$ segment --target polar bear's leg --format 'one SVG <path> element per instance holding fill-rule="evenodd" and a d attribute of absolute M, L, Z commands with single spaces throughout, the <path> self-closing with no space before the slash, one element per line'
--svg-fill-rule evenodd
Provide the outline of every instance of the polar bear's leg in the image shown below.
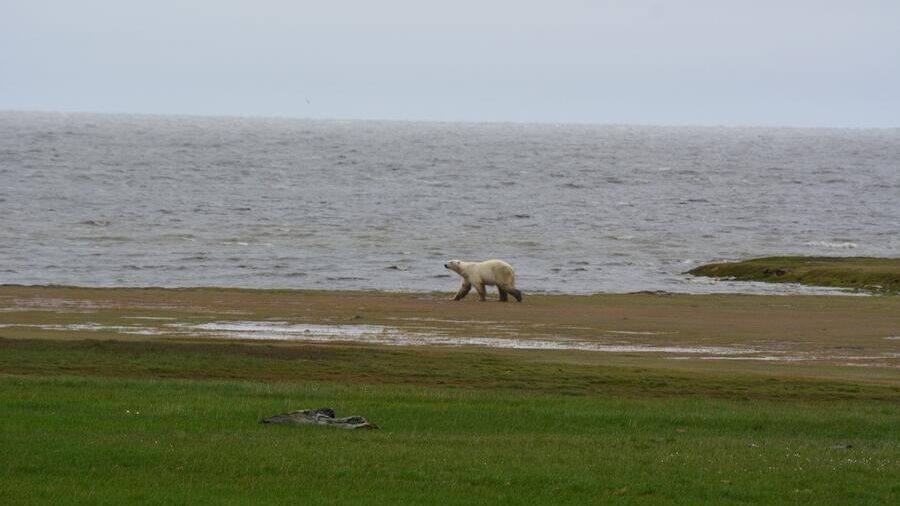
<path fill-rule="evenodd" d="M 522 300 L 522 295 L 520 291 L 513 287 L 507 286 L 503 288 L 501 288 L 513 296 L 517 301 L 517 302 L 521 302 Z"/>
<path fill-rule="evenodd" d="M 454 300 L 458 301 L 464 298 L 468 294 L 472 287 L 472 286 L 467 280 L 463 280 L 459 289 L 453 299 Z"/>
<path fill-rule="evenodd" d="M 484 283 L 478 283 L 474 285 L 474 286 L 479 296 L 480 301 L 486 301 L 486 291 Z"/>
<path fill-rule="evenodd" d="M 502 287 L 498 285 L 499 299 L 502 303 L 508 301 L 507 291 Z"/>

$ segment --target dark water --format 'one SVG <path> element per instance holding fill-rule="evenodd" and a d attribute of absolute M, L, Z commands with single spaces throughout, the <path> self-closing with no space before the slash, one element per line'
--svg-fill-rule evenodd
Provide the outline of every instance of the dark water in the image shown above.
<path fill-rule="evenodd" d="M 701 262 L 772 254 L 900 256 L 900 130 L 842 130 L 735 128 L 683 128 L 325 121 L 4 112 L 0 122 L 0 283 L 97 285 L 101 286 L 220 286 L 455 291 L 457 280 L 441 267 L 447 259 L 504 258 L 517 267 L 523 291 L 590 292 L 656 290 L 687 292 L 726 291 L 782 291 L 786 288 L 710 282 L 680 274 Z"/>

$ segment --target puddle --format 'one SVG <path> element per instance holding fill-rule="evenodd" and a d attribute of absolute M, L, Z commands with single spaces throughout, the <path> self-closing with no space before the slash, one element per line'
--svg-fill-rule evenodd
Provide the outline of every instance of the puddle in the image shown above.
<path fill-rule="evenodd" d="M 52 331 L 112 332 L 123 334 L 154 336 L 173 336 L 251 340 L 272 340 L 306 342 L 353 342 L 392 346 L 471 346 L 504 349 L 535 350 L 563 350 L 614 353 L 643 353 L 667 355 L 674 360 L 697 358 L 704 360 L 743 360 L 767 362 L 840 361 L 843 365 L 899 367 L 894 363 L 900 356 L 897 352 L 847 354 L 828 354 L 794 351 L 769 347 L 723 346 L 684 346 L 622 343 L 623 335 L 631 334 L 640 336 L 660 334 L 665 332 L 605 331 L 593 341 L 557 338 L 522 339 L 511 337 L 466 337 L 450 336 L 428 330 L 410 331 L 388 326 L 343 324 L 333 325 L 292 323 L 285 321 L 224 321 L 200 323 L 169 322 L 175 318 L 161 317 L 124 316 L 123 319 L 148 321 L 143 325 L 106 325 L 95 323 L 49 324 L 0 324 L 0 328 L 35 328 Z M 152 327 L 151 321 L 160 322 Z M 885 339 L 898 339 L 897 335 Z"/>
<path fill-rule="evenodd" d="M 254 322 L 222 322 L 198 324 L 170 324 L 166 326 L 187 330 L 198 330 L 224 337 L 230 337 L 242 339 L 304 340 L 313 340 L 304 338 L 316 338 L 315 340 L 353 340 L 368 339 L 374 336 L 384 336 L 389 334 L 400 335 L 399 331 L 376 325 L 334 325 L 292 324 L 281 321 Z"/>
<path fill-rule="evenodd" d="M 756 355 L 754 356 L 733 357 L 717 356 L 712 356 L 700 357 L 704 360 L 746 360 L 770 362 L 792 362 L 816 360 L 818 358 L 814 356 L 786 355 L 777 356 L 773 355 Z"/>
<path fill-rule="evenodd" d="M 164 317 L 142 316 L 122 316 L 119 318 L 124 319 L 145 320 L 173 321 L 177 319 L 173 317 Z"/>
<path fill-rule="evenodd" d="M 43 330 L 56 331 L 86 331 L 99 332 L 103 331 L 123 334 L 144 335 L 160 335 L 171 334 L 171 332 L 156 328 L 136 326 L 112 326 L 93 323 L 83 323 L 81 324 L 68 324 L 64 325 L 46 324 L 0 324 L 0 328 L 35 328 Z"/>
<path fill-rule="evenodd" d="M 514 329 L 515 327 L 504 321 L 478 320 L 452 319 L 447 319 L 424 317 L 396 317 L 389 320 L 435 323 L 476 324 L 490 325 L 495 329 Z M 617 330 L 601 330 L 600 332 L 607 334 L 614 334 L 644 336 L 669 335 L 676 334 L 679 332 L 667 331 L 639 331 Z M 592 327 L 544 323 L 535 323 L 530 326 L 536 328 L 552 327 L 555 328 L 563 328 L 569 330 L 592 330 Z"/>
<path fill-rule="evenodd" d="M 402 332 L 396 329 L 377 325 L 327 325 L 293 324 L 285 322 L 245 322 L 221 322 L 191 325 L 187 324 L 170 325 L 181 330 L 198 331 L 211 337 L 257 340 L 278 340 L 322 342 L 347 341 L 397 346 L 422 346 L 433 345 L 456 346 L 477 346 L 495 348 L 549 350 L 573 350 L 618 353 L 663 353 L 722 355 L 737 355 L 757 353 L 757 350 L 739 347 L 707 346 L 690 347 L 682 346 L 669 346 L 606 344 L 582 341 L 473 337 L 453 337 L 436 334 Z"/>

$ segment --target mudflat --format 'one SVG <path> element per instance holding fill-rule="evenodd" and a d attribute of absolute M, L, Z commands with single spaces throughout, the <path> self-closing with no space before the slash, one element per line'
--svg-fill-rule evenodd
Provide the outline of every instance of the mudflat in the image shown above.
<path fill-rule="evenodd" d="M 220 289 L 215 288 L 159 289 L 2 286 L 0 290 L 0 336 L 10 339 L 146 341 L 171 344 L 257 343 L 287 351 L 293 347 L 402 347 L 449 355 L 474 352 L 517 356 L 530 361 L 558 361 L 562 363 L 639 365 L 656 369 L 746 371 L 897 383 L 900 364 L 900 296 L 802 296 L 623 294 L 582 296 L 562 295 L 528 295 L 524 303 L 451 301 L 448 294 Z"/>

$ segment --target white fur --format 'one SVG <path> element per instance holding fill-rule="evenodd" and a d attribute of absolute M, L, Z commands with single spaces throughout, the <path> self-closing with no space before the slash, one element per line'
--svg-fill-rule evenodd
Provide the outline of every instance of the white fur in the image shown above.
<path fill-rule="evenodd" d="M 473 286 L 478 293 L 480 300 L 485 301 L 485 286 L 497 286 L 501 301 L 507 301 L 507 293 L 512 295 L 521 302 L 521 293 L 515 286 L 515 273 L 511 265 L 501 260 L 494 259 L 481 262 L 466 262 L 458 260 L 452 260 L 445 264 L 446 268 L 454 271 L 463 279 L 459 290 L 453 300 L 462 300 Z"/>

